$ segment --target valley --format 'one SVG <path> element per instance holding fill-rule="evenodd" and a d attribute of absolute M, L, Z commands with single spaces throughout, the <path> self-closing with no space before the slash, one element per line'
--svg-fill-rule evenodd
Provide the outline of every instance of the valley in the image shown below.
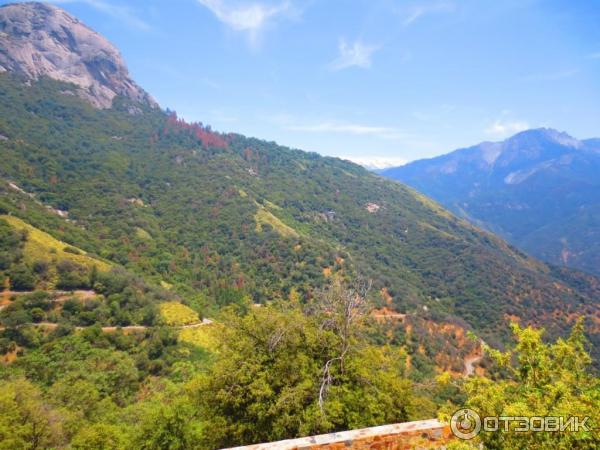
<path fill-rule="evenodd" d="M 405 422 L 423 421 L 435 430 L 413 438 L 431 447 L 458 408 L 471 407 L 488 414 L 581 414 L 597 420 L 600 355 L 600 280 L 593 274 L 595 235 L 568 225 L 573 235 L 561 249 L 562 264 L 513 239 L 517 233 L 475 213 L 481 209 L 515 218 L 535 202 L 550 204 L 564 191 L 557 189 L 525 206 L 508 194 L 502 208 L 490 200 L 478 173 L 469 178 L 460 170 L 509 158 L 485 145 L 433 163 L 436 169 L 424 168 L 432 189 L 393 170 L 384 175 L 407 182 L 403 185 L 343 159 L 308 152 L 183 119 L 172 110 L 163 108 L 131 78 L 120 52 L 108 40 L 57 6 L 35 3 L 0 5 L 0 382 L 0 449 L 206 450 L 298 438 L 387 425 L 391 429 L 411 429 Z M 585 168 L 590 178 L 575 184 L 582 201 L 572 203 L 577 222 L 594 224 L 594 209 L 583 198 L 594 197 L 596 143 L 590 141 L 582 151 L 568 136 L 537 130 L 521 135 L 530 151 L 550 142 L 559 162 L 572 157 L 575 146 L 586 157 L 569 167 Z M 588 433 L 557 435 L 484 435 L 462 448 L 574 448 L 593 448 L 600 440 L 597 428 Z M 556 172 L 536 155 L 536 169 L 511 167 L 496 175 L 487 165 L 483 177 L 515 189 L 537 179 L 538 194 L 548 188 L 540 174 Z M 517 141 L 508 141 L 506 152 L 528 160 Z M 432 161 L 406 166 L 411 172 Z M 546 220 L 531 212 L 528 221 Z"/>
<path fill-rule="evenodd" d="M 401 181 L 430 196 L 459 216 L 481 227 L 498 234 L 517 247 L 531 255 L 556 266 L 571 267 L 599 276 L 600 252 L 598 244 L 600 186 L 597 175 L 600 168 L 600 156 L 593 140 L 580 140 L 552 129 L 526 130 L 502 142 L 487 142 L 429 160 L 417 161 L 401 167 L 388 169 L 380 172 L 387 177 Z"/>

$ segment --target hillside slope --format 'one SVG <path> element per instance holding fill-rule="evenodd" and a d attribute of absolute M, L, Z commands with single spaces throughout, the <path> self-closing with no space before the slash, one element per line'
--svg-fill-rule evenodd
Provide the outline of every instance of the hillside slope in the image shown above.
<path fill-rule="evenodd" d="M 440 202 L 456 214 L 499 234 L 510 242 L 532 255 L 555 265 L 572 267 L 600 275 L 600 152 L 597 140 L 580 141 L 566 134 L 547 129 L 525 131 L 501 143 L 485 143 L 428 160 L 417 161 L 404 166 L 383 171 L 383 175 L 407 184 Z"/>
<path fill-rule="evenodd" d="M 375 301 L 391 305 L 398 311 L 467 323 L 491 343 L 500 341 L 507 319 L 514 318 L 546 326 L 552 335 L 559 333 L 579 314 L 587 314 L 593 340 L 597 340 L 599 284 L 595 278 L 551 268 L 515 250 L 496 237 L 480 231 L 409 188 L 370 173 L 356 165 L 237 135 L 220 135 L 199 124 L 190 124 L 143 104 L 138 115 L 130 114 L 131 99 L 117 98 L 112 109 L 98 110 L 75 97 L 61 94 L 68 86 L 46 78 L 29 86 L 12 74 L 0 75 L 0 126 L 2 159 L 0 175 L 49 207 L 68 212 L 69 227 L 60 227 L 60 220 L 30 215 L 22 194 L 4 185 L 1 207 L 72 244 L 133 270 L 156 282 L 166 281 L 182 294 L 201 297 L 215 307 L 234 302 L 261 302 L 297 294 L 308 298 L 335 273 L 350 278 L 360 275 L 373 279 Z"/>

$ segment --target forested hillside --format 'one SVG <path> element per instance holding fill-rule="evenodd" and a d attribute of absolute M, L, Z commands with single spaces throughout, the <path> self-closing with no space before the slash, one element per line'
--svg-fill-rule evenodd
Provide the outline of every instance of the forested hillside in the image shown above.
<path fill-rule="evenodd" d="M 502 328 L 507 314 L 530 320 L 533 308 L 538 312 L 538 322 L 559 330 L 560 320 L 588 305 L 588 314 L 594 317 L 595 280 L 581 276 L 577 287 L 568 279 L 512 249 L 493 236 L 481 233 L 411 190 L 379 178 L 350 163 L 291 150 L 269 143 L 236 135 L 220 136 L 199 125 L 186 125 L 171 115 L 149 109 L 138 115 L 128 114 L 126 105 L 105 111 L 97 111 L 79 100 L 60 94 L 63 87 L 49 79 L 32 87 L 23 86 L 15 77 L 3 76 L 0 132 L 8 138 L 3 141 L 2 176 L 51 207 L 68 212 L 69 220 L 88 231 L 85 238 L 57 229 L 60 238 L 160 282 L 166 282 L 218 306 L 249 296 L 258 303 L 279 297 L 287 297 L 292 287 L 306 297 L 334 271 L 373 278 L 376 293 L 385 287 L 400 313 L 425 306 L 433 312 L 458 316 L 491 337 Z M 5 201 L 7 211 L 26 216 L 14 202 Z"/>
<path fill-rule="evenodd" d="M 13 75 L 1 75 L 0 118 L 3 159 L 0 170 L 5 182 L 3 201 L 3 212 L 17 215 L 66 242 L 137 273 L 156 284 L 172 285 L 175 292 L 193 299 L 211 312 L 229 303 L 263 303 L 296 293 L 306 300 L 334 274 L 340 273 L 349 280 L 358 275 L 373 280 L 373 296 L 381 307 L 387 302 L 398 312 L 424 315 L 436 319 L 452 319 L 471 327 L 489 342 L 499 342 L 509 317 L 546 326 L 552 336 L 565 329 L 576 314 L 586 314 L 592 331 L 597 329 L 599 286 L 593 277 L 555 270 L 518 252 L 494 236 L 482 232 L 456 218 L 431 201 L 404 186 L 384 180 L 351 163 L 281 147 L 275 144 L 232 134 L 222 136 L 199 124 L 188 124 L 167 113 L 148 107 L 133 112 L 128 100 L 122 99 L 111 110 L 97 110 L 73 96 L 63 95 L 70 88 L 47 78 L 29 87 Z M 30 213 L 30 198 L 18 190 L 31 194 L 36 201 L 58 211 L 65 218 Z"/>
<path fill-rule="evenodd" d="M 600 281 L 591 275 L 547 265 L 521 253 L 496 236 L 476 228 L 410 188 L 371 173 L 357 165 L 236 134 L 219 133 L 200 123 L 188 123 L 160 107 L 130 77 L 118 50 L 108 40 L 62 9 L 37 2 L 0 6 L 0 402 L 0 449 L 206 450 L 437 417 L 444 419 L 465 405 L 495 415 L 583 415 L 591 417 L 592 431 L 561 434 L 490 433 L 471 443 L 498 448 L 598 448 L 598 368 L 600 361 Z"/>

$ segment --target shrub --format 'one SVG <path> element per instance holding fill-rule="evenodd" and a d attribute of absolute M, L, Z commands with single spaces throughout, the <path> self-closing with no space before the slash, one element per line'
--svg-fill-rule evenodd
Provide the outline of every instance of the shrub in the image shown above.
<path fill-rule="evenodd" d="M 24 264 L 20 264 L 15 267 L 10 273 L 11 284 L 13 289 L 19 291 L 27 291 L 35 289 L 35 278 L 30 268 Z"/>

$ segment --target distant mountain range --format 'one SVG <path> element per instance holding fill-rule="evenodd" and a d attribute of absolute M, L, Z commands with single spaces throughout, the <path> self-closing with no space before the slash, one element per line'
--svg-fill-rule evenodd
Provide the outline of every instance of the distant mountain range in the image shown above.
<path fill-rule="evenodd" d="M 600 139 L 579 140 L 567 134 L 551 129 L 536 129 L 522 132 L 502 142 L 487 142 L 430 159 L 416 161 L 404 166 L 379 171 L 382 175 L 403 182 L 438 201 L 456 214 L 498 234 L 528 253 L 553 264 L 572 267 L 600 275 Z"/>

